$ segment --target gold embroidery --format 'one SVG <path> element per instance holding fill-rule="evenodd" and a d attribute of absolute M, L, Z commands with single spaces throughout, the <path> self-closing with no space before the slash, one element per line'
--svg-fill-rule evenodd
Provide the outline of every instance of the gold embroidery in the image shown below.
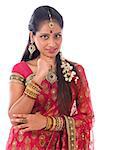
<path fill-rule="evenodd" d="M 28 136 L 25 138 L 25 144 L 30 144 L 31 140 Z"/>
<path fill-rule="evenodd" d="M 51 91 L 52 94 L 56 94 L 57 91 L 56 88 L 52 88 Z"/>
<path fill-rule="evenodd" d="M 86 139 L 85 138 L 85 134 L 83 132 L 81 135 L 82 140 Z"/>
<path fill-rule="evenodd" d="M 51 103 L 52 102 L 48 101 L 44 108 L 45 108 L 46 112 L 51 106 Z"/>
<path fill-rule="evenodd" d="M 30 146 L 31 140 L 28 136 L 25 138 L 25 150 L 30 150 L 31 148 L 31 144 Z"/>
<path fill-rule="evenodd" d="M 39 143 L 41 147 L 44 147 L 45 143 L 45 135 L 40 135 L 39 138 Z"/>
<path fill-rule="evenodd" d="M 19 133 L 18 137 L 18 141 L 21 142 L 22 142 L 23 138 L 24 138 L 22 134 Z"/>
<path fill-rule="evenodd" d="M 73 118 L 71 117 L 64 116 L 66 123 L 67 132 L 68 136 L 68 149 L 71 150 L 75 150 L 76 148 L 75 149 L 76 145 L 76 139 L 75 126 L 75 122 Z"/>
<path fill-rule="evenodd" d="M 56 88 L 52 88 L 51 91 L 51 96 L 53 100 L 56 100 L 57 98 L 57 89 Z"/>
<path fill-rule="evenodd" d="M 32 150 L 39 150 L 37 146 L 36 148 L 35 144 L 34 147 L 33 146 Z"/>
<path fill-rule="evenodd" d="M 30 144 L 26 144 L 28 145 L 25 145 L 25 150 L 31 150 L 31 148 Z"/>
<path fill-rule="evenodd" d="M 16 144 L 17 146 L 17 141 L 15 139 L 12 144 L 12 150 L 17 150 Z"/>
<path fill-rule="evenodd" d="M 80 127 L 83 123 L 83 121 L 81 120 L 76 120 L 75 125 L 76 127 Z"/>

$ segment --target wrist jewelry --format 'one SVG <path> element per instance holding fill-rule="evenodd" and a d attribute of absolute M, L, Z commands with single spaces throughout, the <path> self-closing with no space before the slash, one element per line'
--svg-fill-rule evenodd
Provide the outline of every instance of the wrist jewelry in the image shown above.
<path fill-rule="evenodd" d="M 36 99 L 41 89 L 39 85 L 32 80 L 27 84 L 27 85 L 25 89 L 24 94 L 25 94 L 31 98 Z"/>
<path fill-rule="evenodd" d="M 45 128 L 43 129 L 48 130 L 52 127 L 53 121 L 53 119 L 51 117 L 47 116 L 47 123 Z"/>

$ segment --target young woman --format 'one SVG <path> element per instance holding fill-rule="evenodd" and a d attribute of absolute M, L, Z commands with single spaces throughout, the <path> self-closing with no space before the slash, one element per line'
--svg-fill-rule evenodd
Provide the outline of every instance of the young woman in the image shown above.
<path fill-rule="evenodd" d="M 53 8 L 49 6 L 41 6 L 34 11 L 29 23 L 29 38 L 27 46 L 22 58 L 21 62 L 18 63 L 13 67 L 11 76 L 10 77 L 10 98 L 9 115 L 12 125 L 12 126 L 7 144 L 7 150 L 88 150 L 93 149 L 92 147 L 91 136 L 90 138 L 93 122 L 93 117 L 94 117 L 90 98 L 90 94 L 88 84 L 83 67 L 81 65 L 69 61 L 62 57 L 60 50 L 62 39 L 63 19 L 59 12 Z"/>

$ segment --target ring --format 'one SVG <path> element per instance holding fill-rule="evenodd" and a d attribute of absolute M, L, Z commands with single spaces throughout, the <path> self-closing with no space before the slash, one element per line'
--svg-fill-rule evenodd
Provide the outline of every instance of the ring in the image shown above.
<path fill-rule="evenodd" d="M 27 123 L 27 119 L 26 118 L 22 118 L 24 119 L 21 119 L 21 123 L 26 124 Z"/>

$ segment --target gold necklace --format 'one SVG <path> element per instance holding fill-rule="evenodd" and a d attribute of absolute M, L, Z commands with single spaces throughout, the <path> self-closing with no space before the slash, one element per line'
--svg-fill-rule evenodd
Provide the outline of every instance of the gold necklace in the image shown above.
<path fill-rule="evenodd" d="M 52 85 L 56 80 L 57 82 L 57 77 L 55 72 L 56 71 L 51 68 L 48 72 L 47 77 L 46 75 L 46 80 L 50 82 Z"/>

